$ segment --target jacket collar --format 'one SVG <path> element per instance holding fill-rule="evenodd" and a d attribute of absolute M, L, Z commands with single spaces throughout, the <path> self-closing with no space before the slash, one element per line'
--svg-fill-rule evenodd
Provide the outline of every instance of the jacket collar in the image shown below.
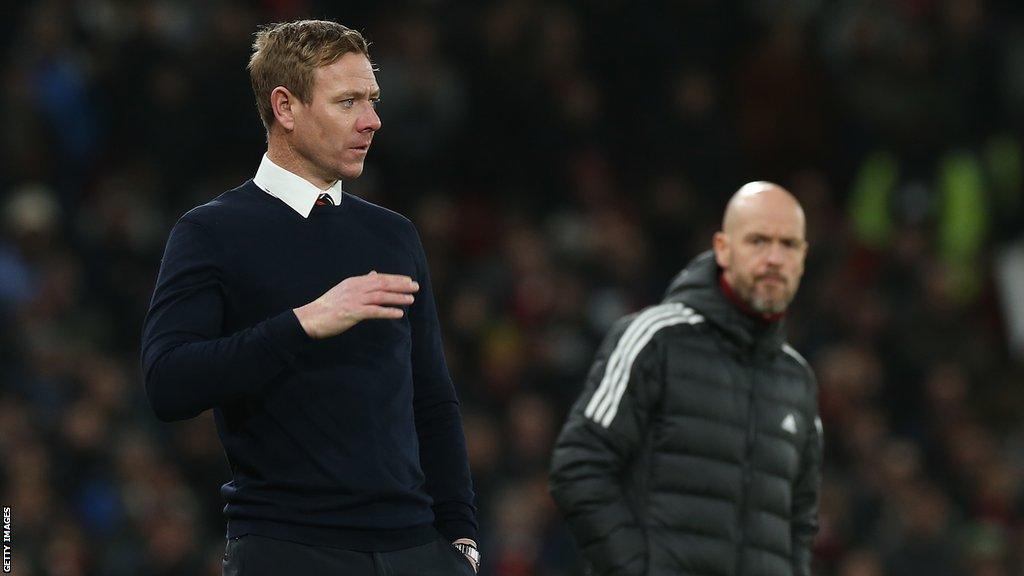
<path fill-rule="evenodd" d="M 717 264 L 712 251 L 706 251 L 695 258 L 672 280 L 665 296 L 664 302 L 681 302 L 697 310 L 713 326 L 743 353 L 761 357 L 774 355 L 780 351 L 785 341 L 784 320 L 769 321 L 747 314 L 727 298 L 720 285 L 721 268 Z"/>

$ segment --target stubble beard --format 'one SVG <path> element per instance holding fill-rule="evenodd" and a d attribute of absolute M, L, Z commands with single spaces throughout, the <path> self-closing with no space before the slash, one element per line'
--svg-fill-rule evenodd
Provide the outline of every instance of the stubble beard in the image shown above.
<path fill-rule="evenodd" d="M 782 313 L 787 309 L 795 294 L 795 290 L 789 290 L 789 284 L 780 287 L 779 295 L 774 297 L 762 295 L 757 289 L 757 278 L 749 281 L 742 281 L 734 288 L 740 297 L 753 311 L 763 315 L 772 315 Z"/>

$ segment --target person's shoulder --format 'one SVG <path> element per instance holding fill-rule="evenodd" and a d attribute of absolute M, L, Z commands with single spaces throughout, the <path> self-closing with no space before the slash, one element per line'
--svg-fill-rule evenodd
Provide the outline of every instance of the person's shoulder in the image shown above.
<path fill-rule="evenodd" d="M 611 333 L 615 339 L 620 339 L 642 337 L 651 340 L 681 333 L 694 333 L 695 329 L 703 326 L 705 321 L 704 316 L 692 308 L 681 302 L 667 302 L 649 306 L 639 311 L 623 317 L 613 326 Z"/>
<path fill-rule="evenodd" d="M 194 207 L 185 213 L 179 218 L 179 222 L 194 224 L 211 231 L 223 228 L 225 224 L 240 218 L 246 218 L 246 208 L 254 205 L 256 200 L 254 190 L 259 191 L 251 179 L 239 186 L 224 192 L 207 202 Z"/>
<path fill-rule="evenodd" d="M 389 209 L 347 192 L 345 192 L 343 202 L 349 202 L 351 211 L 361 218 L 371 219 L 375 222 L 400 227 L 404 229 L 411 229 L 413 226 L 411 219 L 396 211 Z"/>
<path fill-rule="evenodd" d="M 789 344 L 784 342 L 781 348 L 784 358 L 795 366 L 804 377 L 809 386 L 816 387 L 816 378 L 813 369 L 808 361 L 794 348 Z"/>

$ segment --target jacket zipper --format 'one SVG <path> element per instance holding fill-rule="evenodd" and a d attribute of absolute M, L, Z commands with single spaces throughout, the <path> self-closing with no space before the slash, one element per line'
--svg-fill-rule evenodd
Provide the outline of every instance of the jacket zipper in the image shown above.
<path fill-rule="evenodd" d="M 734 576 L 741 576 L 741 567 L 742 555 L 746 547 L 746 516 L 749 494 L 749 488 L 752 478 L 752 457 L 756 431 L 755 389 L 756 381 L 756 367 L 752 359 L 750 361 L 750 388 L 748 392 L 748 407 L 746 440 L 743 467 L 742 482 L 740 498 L 737 508 L 737 524 L 739 531 L 739 541 L 735 561 Z"/>

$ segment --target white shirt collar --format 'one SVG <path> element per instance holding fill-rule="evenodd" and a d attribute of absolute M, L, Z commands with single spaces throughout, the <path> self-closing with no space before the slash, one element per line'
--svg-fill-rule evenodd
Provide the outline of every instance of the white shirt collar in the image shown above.
<path fill-rule="evenodd" d="M 319 195 L 325 193 L 330 196 L 335 205 L 339 205 L 342 199 L 342 181 L 338 180 L 329 188 L 324 191 L 300 176 L 277 165 L 265 153 L 253 180 L 256 185 L 267 193 L 281 200 L 304 218 L 308 218 Z"/>

